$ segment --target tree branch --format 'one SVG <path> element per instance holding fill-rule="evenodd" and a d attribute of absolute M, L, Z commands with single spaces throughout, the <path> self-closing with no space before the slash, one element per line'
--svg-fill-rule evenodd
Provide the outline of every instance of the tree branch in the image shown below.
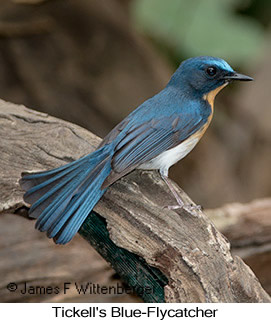
<path fill-rule="evenodd" d="M 270 302 L 270 297 L 263 289 L 255 276 L 239 257 L 231 255 L 229 242 L 214 226 L 206 215 L 200 211 L 188 212 L 184 210 L 169 211 L 163 207 L 174 202 L 173 198 L 157 172 L 134 171 L 111 186 L 80 229 L 80 234 L 86 239 L 110 262 L 113 267 L 129 285 L 135 288 L 149 287 L 154 293 L 142 295 L 144 301 L 165 302 Z M 1 168 L 0 172 L 1 184 L 0 210 L 15 209 L 23 205 L 22 192 L 18 184 L 21 171 L 43 170 L 61 165 L 65 162 L 78 158 L 94 150 L 101 140 L 89 132 L 73 124 L 18 106 L 0 101 Z M 187 195 L 175 184 L 176 188 L 184 200 L 193 204 Z"/>
<path fill-rule="evenodd" d="M 271 277 L 270 273 L 271 259 L 271 198 L 261 198 L 246 204 L 236 203 L 227 204 L 217 209 L 209 210 L 205 210 L 206 213 L 216 225 L 217 229 L 221 231 L 230 241 L 232 248 L 232 254 L 240 256 L 244 260 L 247 265 L 251 267 L 268 293 L 271 294 Z"/>

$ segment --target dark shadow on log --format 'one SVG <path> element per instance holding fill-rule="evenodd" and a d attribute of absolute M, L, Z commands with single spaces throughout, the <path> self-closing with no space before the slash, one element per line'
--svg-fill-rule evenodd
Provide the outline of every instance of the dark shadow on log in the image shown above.
<path fill-rule="evenodd" d="M 146 302 L 157 302 L 159 303 L 164 302 L 164 286 L 166 286 L 168 282 L 167 278 L 156 268 L 148 265 L 144 259 L 137 255 L 126 250 L 127 249 L 120 248 L 110 239 L 105 220 L 99 216 L 96 212 L 92 212 L 88 217 L 82 226 L 79 232 L 107 261 L 111 263 L 112 266 L 133 292 L 139 296 Z"/>

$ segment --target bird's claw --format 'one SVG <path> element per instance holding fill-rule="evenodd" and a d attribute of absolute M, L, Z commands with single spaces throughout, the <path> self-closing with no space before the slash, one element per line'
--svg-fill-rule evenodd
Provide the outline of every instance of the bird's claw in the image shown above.
<path fill-rule="evenodd" d="M 202 211 L 203 209 L 201 205 L 189 204 L 188 205 L 184 205 L 183 208 L 187 211 L 189 212 L 194 211 Z"/>

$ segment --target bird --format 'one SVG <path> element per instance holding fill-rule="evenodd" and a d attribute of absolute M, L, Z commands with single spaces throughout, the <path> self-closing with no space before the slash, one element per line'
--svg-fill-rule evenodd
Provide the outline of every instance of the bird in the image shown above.
<path fill-rule="evenodd" d="M 46 171 L 36 172 L 23 172 L 19 183 L 25 192 L 24 201 L 30 205 L 29 216 L 36 219 L 35 228 L 47 234 L 48 238 L 52 238 L 56 244 L 66 244 L 71 240 L 80 228 L 86 218 L 101 198 L 109 186 L 135 169 L 158 170 L 176 200 L 176 205 L 168 206 L 169 209 L 188 208 L 174 188 L 168 177 L 169 168 L 187 155 L 193 149 L 205 132 L 211 122 L 214 111 L 214 99 L 218 92 L 233 81 L 253 81 L 251 77 L 238 73 L 223 59 L 210 56 L 200 56 L 187 59 L 182 62 L 170 79 L 164 89 L 140 105 L 111 130 L 94 152 L 60 167 Z"/>

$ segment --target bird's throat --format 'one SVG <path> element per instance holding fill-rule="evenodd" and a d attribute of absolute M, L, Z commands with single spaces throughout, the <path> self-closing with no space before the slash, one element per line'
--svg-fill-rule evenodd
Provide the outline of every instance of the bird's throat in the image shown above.
<path fill-rule="evenodd" d="M 213 112 L 214 106 L 214 100 L 216 96 L 224 87 L 228 85 L 228 83 L 225 83 L 221 86 L 220 86 L 206 94 L 204 94 L 203 99 L 209 103 L 212 109 Z"/>
<path fill-rule="evenodd" d="M 212 119 L 214 110 L 214 100 L 216 96 L 224 87 L 228 85 L 228 83 L 226 83 L 221 86 L 211 91 L 203 96 L 203 99 L 208 102 L 210 106 L 212 111 L 211 112 L 206 123 L 196 134 L 197 137 L 198 135 L 199 140 L 203 135 L 207 129 Z"/>

